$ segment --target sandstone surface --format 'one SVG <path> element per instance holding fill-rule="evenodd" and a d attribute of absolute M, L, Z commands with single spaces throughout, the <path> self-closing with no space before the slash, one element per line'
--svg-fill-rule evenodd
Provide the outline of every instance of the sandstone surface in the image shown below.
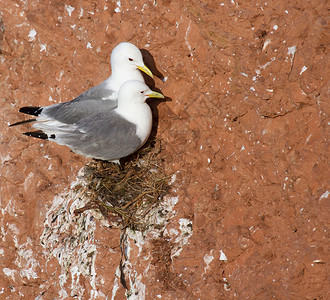
<path fill-rule="evenodd" d="M 99 1 L 71 0 L 24 1 L 0 0 L 0 99 L 1 103 L 0 170 L 1 231 L 0 236 L 0 299 L 310 299 L 325 299 L 329 298 L 329 119 L 329 6 L 327 1 L 283 1 L 143 0 Z M 88 160 L 55 143 L 29 138 L 21 134 L 27 127 L 7 127 L 11 123 L 24 119 L 18 112 L 19 107 L 28 105 L 41 106 L 70 100 L 110 76 L 110 51 L 121 41 L 129 41 L 151 54 L 159 71 L 164 75 L 164 82 L 156 77 L 155 84 L 171 101 L 154 106 L 158 138 L 162 140 L 162 154 L 167 174 L 172 174 L 171 191 L 162 204 L 164 214 L 159 230 L 145 233 L 131 232 L 129 240 L 129 260 L 125 272 L 128 290 L 121 285 L 118 267 L 120 259 L 120 230 L 109 226 L 90 211 L 75 217 L 73 210 L 83 205 L 74 193 L 80 171 Z"/>

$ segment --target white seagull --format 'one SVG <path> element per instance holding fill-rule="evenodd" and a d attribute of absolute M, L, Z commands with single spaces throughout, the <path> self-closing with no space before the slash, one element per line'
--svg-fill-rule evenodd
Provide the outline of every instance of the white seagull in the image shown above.
<path fill-rule="evenodd" d="M 106 100 L 113 100 L 116 107 L 116 101 L 118 97 L 118 91 L 124 82 L 130 80 L 137 80 L 145 82 L 140 70 L 153 78 L 152 72 L 145 66 L 141 52 L 135 45 L 127 42 L 122 42 L 113 49 L 110 60 L 112 73 L 110 77 L 98 85 L 86 91 L 73 100 L 72 105 L 76 105 L 76 102 L 93 99 Z"/>
<path fill-rule="evenodd" d="M 118 163 L 120 158 L 130 155 L 142 146 L 147 140 L 150 134 L 152 126 L 152 112 L 145 100 L 150 97 L 155 98 L 164 98 L 163 94 L 152 91 L 144 82 L 136 80 L 131 80 L 124 83 L 119 90 L 118 97 L 118 106 L 113 110 L 112 101 L 100 101 L 96 99 L 89 98 L 81 101 L 79 105 L 72 108 L 72 101 L 43 107 L 21 107 L 20 112 L 36 116 L 37 118 L 13 124 L 11 126 L 18 125 L 29 122 L 34 122 L 33 127 L 37 129 L 38 131 L 24 133 L 25 135 L 48 140 L 54 141 L 61 145 L 65 145 L 69 147 L 76 153 L 87 157 L 110 161 Z"/>
<path fill-rule="evenodd" d="M 82 110 L 83 111 L 88 101 L 95 103 L 94 100 L 107 100 L 108 109 L 115 109 L 117 106 L 118 92 L 123 83 L 129 80 L 137 80 L 145 83 L 143 76 L 139 70 L 140 70 L 153 78 L 152 72 L 145 66 L 141 52 L 135 45 L 127 42 L 122 42 L 114 48 L 111 54 L 111 65 L 112 73 L 110 77 L 96 86 L 84 92 L 73 100 L 67 102 L 56 104 L 58 112 L 58 117 L 70 114 L 72 118 L 74 118 L 73 111 L 75 111 L 78 119 Z M 24 121 L 13 124 L 10 126 L 18 125 L 33 121 L 32 119 L 27 121 Z M 32 107 L 37 110 L 40 107 Z"/>

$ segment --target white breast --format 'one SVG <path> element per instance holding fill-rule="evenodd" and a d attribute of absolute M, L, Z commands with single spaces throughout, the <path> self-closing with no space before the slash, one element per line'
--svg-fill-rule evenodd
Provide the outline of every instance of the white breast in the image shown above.
<path fill-rule="evenodd" d="M 131 107 L 125 107 L 125 110 L 118 108 L 117 107 L 116 112 L 130 122 L 136 124 L 137 127 L 136 134 L 141 140 L 143 145 L 145 143 L 149 136 L 152 128 L 152 113 L 150 107 L 145 103 L 138 103 L 140 104 L 136 104 L 129 106 Z"/>

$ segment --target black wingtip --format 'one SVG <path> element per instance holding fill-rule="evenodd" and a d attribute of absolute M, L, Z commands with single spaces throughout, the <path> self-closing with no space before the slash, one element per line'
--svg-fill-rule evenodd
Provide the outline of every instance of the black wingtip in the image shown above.
<path fill-rule="evenodd" d="M 23 133 L 24 135 L 32 137 L 41 139 L 46 140 L 48 140 L 50 138 L 55 138 L 55 135 L 53 134 L 49 137 L 48 136 L 47 134 L 41 131 L 36 131 L 32 132 L 27 132 Z"/>
<path fill-rule="evenodd" d="M 26 114 L 37 116 L 39 116 L 43 109 L 42 107 L 21 107 L 19 110 L 19 112 Z"/>
<path fill-rule="evenodd" d="M 38 119 L 28 119 L 30 120 L 26 120 L 14 123 L 9 125 L 9 127 L 20 125 L 28 123 L 34 122 Z"/>

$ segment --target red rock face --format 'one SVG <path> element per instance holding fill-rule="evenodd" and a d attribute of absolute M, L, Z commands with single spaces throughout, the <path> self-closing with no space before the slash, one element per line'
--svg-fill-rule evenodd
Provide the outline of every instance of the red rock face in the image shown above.
<path fill-rule="evenodd" d="M 0 253 L 1 261 L 0 292 L 3 299 L 33 298 L 45 299 L 77 297 L 81 299 L 122 299 L 129 296 L 133 299 L 327 299 L 326 261 L 329 253 L 328 233 L 329 207 L 329 167 L 328 162 L 329 88 L 327 59 L 328 23 L 326 1 L 147 1 L 0 1 L 0 28 L 1 144 L 1 236 Z M 74 194 L 73 183 L 87 160 L 54 143 L 35 140 L 21 135 L 22 127 L 7 128 L 9 124 L 24 118 L 17 113 L 19 107 L 28 105 L 41 106 L 69 100 L 108 77 L 110 73 L 109 61 L 111 51 L 120 41 L 128 41 L 149 51 L 166 81 L 155 79 L 156 86 L 173 101 L 158 105 L 157 137 L 161 139 L 167 172 L 173 174 L 172 191 L 160 209 L 169 212 L 161 218 L 155 212 L 154 221 L 159 223 L 161 230 L 148 232 L 143 236 L 139 233 L 130 233 L 127 243 L 128 259 L 125 270 L 128 292 L 121 286 L 118 266 L 120 261 L 119 230 L 110 228 L 101 220 L 94 218 L 91 211 L 79 217 L 73 214 L 74 208 L 84 206 Z"/>

